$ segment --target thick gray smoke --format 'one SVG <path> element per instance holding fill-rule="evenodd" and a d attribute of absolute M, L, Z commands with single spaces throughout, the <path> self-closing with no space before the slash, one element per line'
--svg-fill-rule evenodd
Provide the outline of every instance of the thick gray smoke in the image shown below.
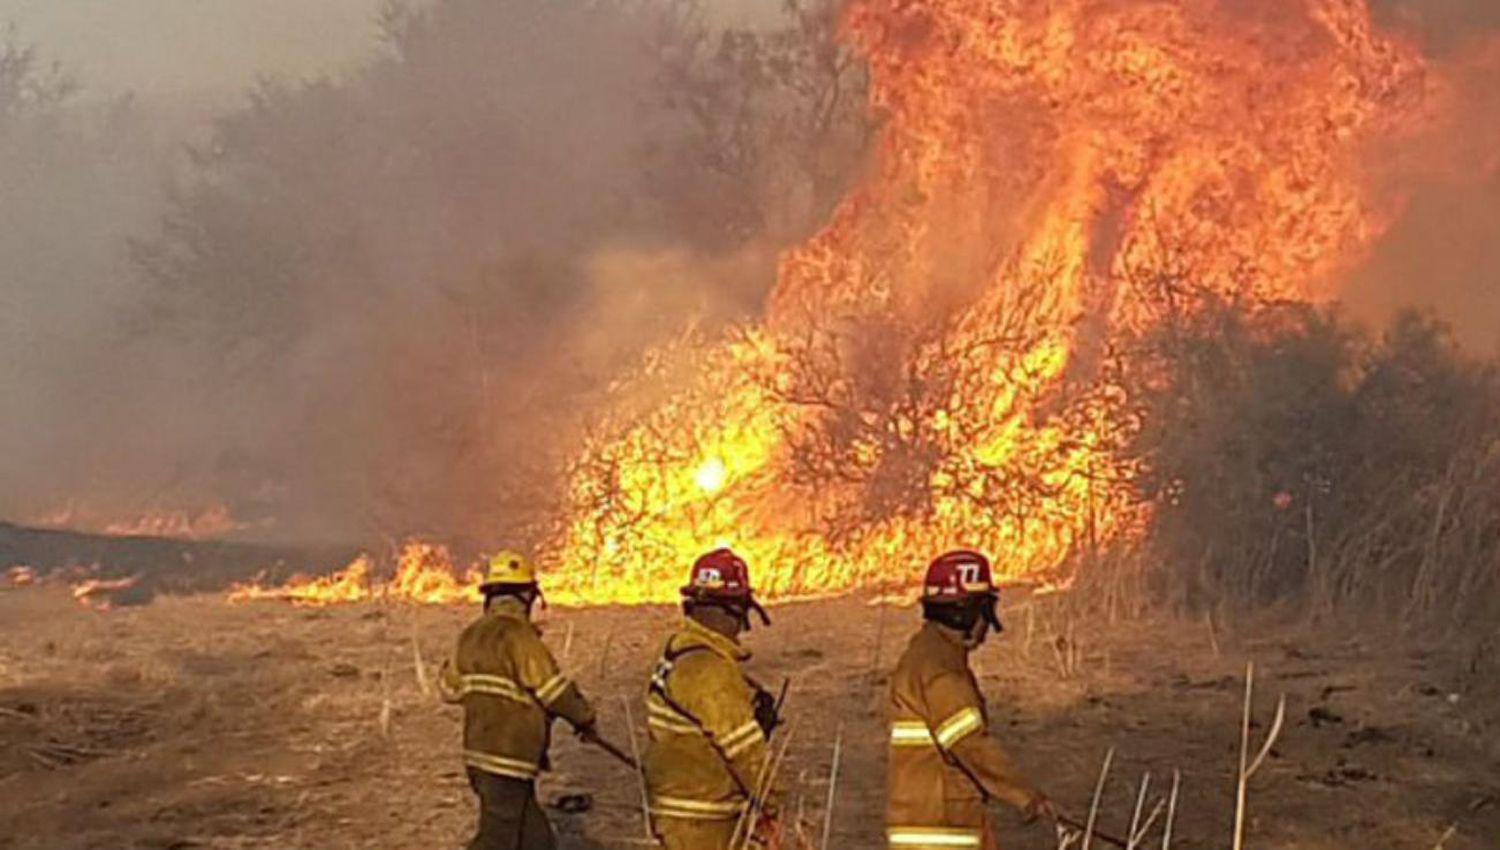
<path fill-rule="evenodd" d="M 35 238 L 10 247 L 4 262 L 28 337 L 7 336 L 26 357 L 7 360 L 6 397 L 25 400 L 0 432 L 0 515 L 23 519 L 72 500 L 86 513 L 110 516 L 224 503 L 259 536 L 299 540 L 424 534 L 478 544 L 509 536 L 533 540 L 550 517 L 565 454 L 623 366 L 694 321 L 712 323 L 755 310 L 773 280 L 776 247 L 803 235 L 843 191 L 864 137 L 856 98 L 844 98 L 819 129 L 807 118 L 842 65 L 745 32 L 724 36 L 682 4 L 443 0 L 384 14 L 385 47 L 364 69 L 336 81 L 257 87 L 246 106 L 223 115 L 163 196 L 161 174 L 130 170 L 151 157 L 121 156 L 115 186 L 65 163 L 27 168 L 38 194 L 67 190 L 69 178 L 103 204 L 133 204 L 127 215 L 81 199 L 63 205 L 88 221 L 40 215 L 33 225 L 71 266 L 48 266 Z M 832 18 L 811 14 L 782 25 L 827 41 Z"/>

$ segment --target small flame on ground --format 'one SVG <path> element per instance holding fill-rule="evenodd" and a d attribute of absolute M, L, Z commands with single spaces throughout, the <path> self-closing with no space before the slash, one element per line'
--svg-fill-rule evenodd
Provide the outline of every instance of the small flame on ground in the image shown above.
<path fill-rule="evenodd" d="M 381 581 L 375 576 L 374 559 L 363 553 L 340 571 L 324 577 L 295 576 L 283 585 L 268 587 L 255 583 L 234 585 L 227 594 L 230 601 L 282 600 L 299 606 L 316 607 L 381 600 L 427 604 L 448 604 L 480 601 L 481 572 L 472 568 L 461 574 L 455 567 L 447 547 L 409 540 L 398 555 L 395 574 L 387 581 Z"/>
<path fill-rule="evenodd" d="M 250 528 L 252 524 L 235 519 L 226 505 L 215 505 L 197 510 L 171 509 L 154 509 L 138 515 L 124 518 L 106 518 L 101 512 L 87 509 L 70 502 L 53 510 L 31 517 L 27 524 L 42 528 L 74 531 L 122 537 L 155 537 L 192 540 L 199 540 L 220 537 Z"/>
<path fill-rule="evenodd" d="M 139 575 L 116 579 L 89 579 L 76 584 L 72 588 L 72 594 L 75 600 L 85 607 L 98 612 L 105 612 L 114 609 L 114 603 L 111 597 L 112 593 L 128 589 L 135 586 L 139 580 Z"/>

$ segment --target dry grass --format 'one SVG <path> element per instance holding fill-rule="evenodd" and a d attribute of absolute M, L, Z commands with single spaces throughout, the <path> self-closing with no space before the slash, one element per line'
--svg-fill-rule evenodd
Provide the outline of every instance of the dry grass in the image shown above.
<path fill-rule="evenodd" d="M 472 821 L 472 800 L 456 759 L 458 715 L 425 693 L 418 672 L 442 659 L 471 610 L 360 607 L 312 613 L 275 604 L 230 606 L 209 598 L 161 599 L 149 607 L 98 615 L 78 609 L 57 590 L 42 588 L 0 594 L 0 845 L 8 850 L 82 850 L 86 848 L 421 848 L 462 845 Z M 1067 810 L 1083 813 L 1091 798 L 1100 756 L 1113 746 L 1116 775 L 1182 773 L 1143 847 L 1169 828 L 1177 850 L 1228 846 L 1232 835 L 1245 659 L 1257 660 L 1257 689 L 1287 692 L 1286 731 L 1260 767 L 1246 824 L 1249 846 L 1326 850 L 1362 846 L 1489 850 L 1482 837 L 1500 834 L 1496 696 L 1492 670 L 1471 671 L 1475 645 L 1423 647 L 1241 624 L 1220 634 L 1220 655 L 1211 650 L 1202 624 L 1120 620 L 1114 628 L 1077 613 L 1069 623 L 1064 599 L 1032 599 L 1036 644 L 1072 629 L 1080 661 L 1072 678 L 1061 678 L 1052 651 L 1025 653 L 1021 627 L 979 653 L 997 734 L 1028 773 Z M 913 609 L 881 609 L 848 599 L 781 607 L 775 627 L 750 634 L 754 671 L 766 678 L 795 677 L 797 731 L 777 769 L 785 804 L 793 801 L 818 838 L 829 803 L 829 849 L 878 848 L 884 802 L 884 675 L 916 623 Z M 623 742 L 628 724 L 619 698 L 637 703 L 650 660 L 676 615 L 664 609 L 553 611 L 550 634 L 560 648 L 571 626 L 570 666 L 601 710 L 605 737 Z M 566 850 L 642 846 L 639 778 L 601 753 L 560 734 L 542 794 L 590 791 L 596 808 L 584 816 L 553 815 Z M 1096 828 L 1126 837 L 1143 792 L 1135 783 L 1115 783 L 1102 792 Z M 1055 848 L 1052 832 L 1002 813 L 1000 826 L 1007 850 Z M 871 679 L 872 638 L 879 630 L 883 663 Z M 1147 793 L 1138 825 L 1158 808 Z M 59 746 L 28 757 L 21 745 Z M 829 754 L 839 744 L 837 788 Z"/>

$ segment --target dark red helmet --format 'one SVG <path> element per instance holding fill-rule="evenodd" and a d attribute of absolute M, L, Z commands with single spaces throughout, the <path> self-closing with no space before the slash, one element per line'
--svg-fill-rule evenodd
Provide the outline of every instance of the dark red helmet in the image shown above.
<path fill-rule="evenodd" d="M 757 612 L 765 624 L 769 624 L 769 617 L 754 598 L 747 563 L 729 548 L 719 548 L 701 556 L 694 562 L 688 584 L 681 589 L 682 596 L 690 603 L 718 604 L 734 611 L 743 618 L 752 610 Z"/>
<path fill-rule="evenodd" d="M 971 550 L 952 550 L 930 562 L 926 572 L 921 597 L 927 617 L 966 631 L 981 616 L 998 632 L 1002 627 L 997 614 L 998 590 L 994 583 L 990 562 L 983 554 Z"/>
<path fill-rule="evenodd" d="M 993 594 L 997 590 L 993 582 L 991 564 L 985 556 L 972 550 L 953 550 L 942 555 L 931 562 L 927 569 L 922 594 L 923 600 L 938 601 L 961 601 L 970 597 Z"/>

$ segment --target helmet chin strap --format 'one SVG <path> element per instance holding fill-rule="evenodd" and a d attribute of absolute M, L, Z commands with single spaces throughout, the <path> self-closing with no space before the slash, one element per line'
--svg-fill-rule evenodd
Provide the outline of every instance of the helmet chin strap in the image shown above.
<path fill-rule="evenodd" d="M 486 595 L 485 606 L 487 611 L 492 599 L 508 597 L 516 599 L 524 604 L 529 615 L 534 604 L 539 603 L 542 611 L 548 610 L 548 605 L 539 584 L 518 585 L 491 592 Z"/>
<path fill-rule="evenodd" d="M 767 627 L 771 626 L 771 620 L 768 614 L 762 606 L 755 600 L 752 597 L 749 601 L 748 609 L 744 617 L 747 631 L 750 627 L 748 613 L 749 611 L 753 611 L 758 615 L 761 620 L 763 625 Z"/>

